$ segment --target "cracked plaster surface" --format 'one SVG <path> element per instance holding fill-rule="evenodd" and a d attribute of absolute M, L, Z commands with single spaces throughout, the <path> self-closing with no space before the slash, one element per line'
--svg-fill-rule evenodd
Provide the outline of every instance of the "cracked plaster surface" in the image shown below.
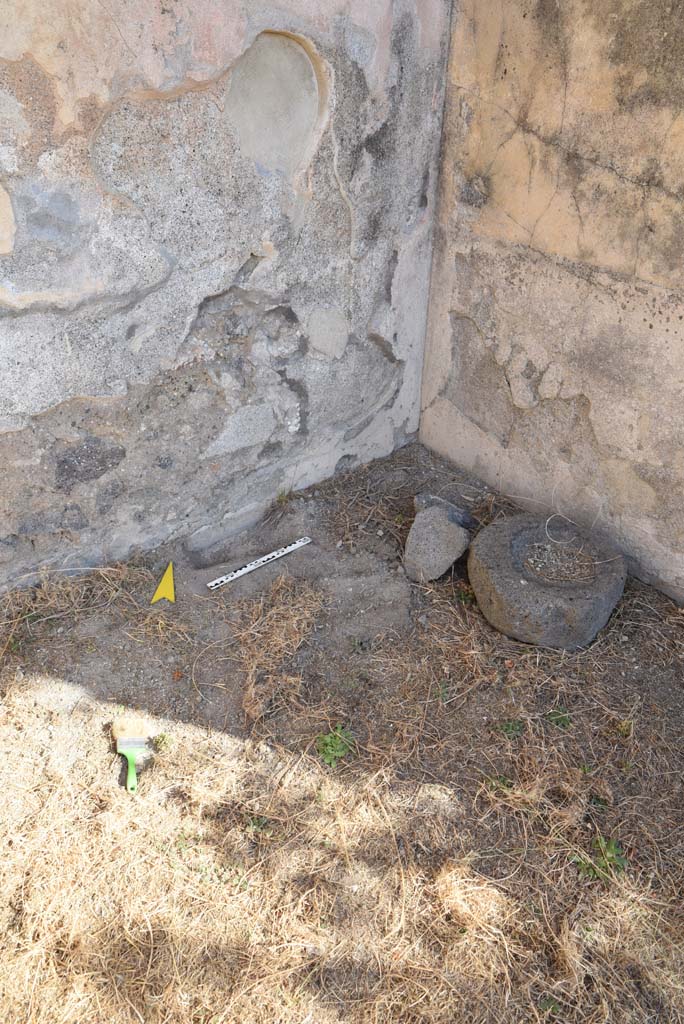
<path fill-rule="evenodd" d="M 385 0 L 377 6 L 328 0 L 234 5 L 227 9 L 205 2 L 133 6 L 121 0 L 70 3 L 26 6 L 19 18 L 0 6 L 0 446 L 6 473 L 0 504 L 0 584 L 41 565 L 90 564 L 180 535 L 199 547 L 254 519 L 279 492 L 322 479 L 336 468 L 388 452 L 416 432 L 449 4 L 440 1 Z"/>

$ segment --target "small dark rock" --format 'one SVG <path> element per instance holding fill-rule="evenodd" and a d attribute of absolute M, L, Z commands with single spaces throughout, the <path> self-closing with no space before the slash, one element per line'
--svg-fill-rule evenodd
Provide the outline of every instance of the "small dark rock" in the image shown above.
<path fill-rule="evenodd" d="M 108 480 L 98 489 L 96 497 L 96 506 L 98 513 L 104 514 L 110 511 L 114 504 L 117 498 L 123 494 L 125 490 L 124 484 L 120 479 L 113 477 Z"/>
<path fill-rule="evenodd" d="M 444 509 L 447 513 L 451 521 L 468 530 L 473 530 L 477 528 L 478 524 L 467 509 L 458 506 L 451 501 L 439 496 L 426 492 L 421 492 L 414 497 L 414 506 L 417 512 L 427 508 L 435 506 Z"/>
<path fill-rule="evenodd" d="M 57 489 L 68 492 L 78 483 L 97 479 L 117 466 L 126 457 L 126 449 L 120 445 L 96 436 L 88 436 L 83 441 L 64 449 L 58 454 L 56 462 L 56 483 Z"/>

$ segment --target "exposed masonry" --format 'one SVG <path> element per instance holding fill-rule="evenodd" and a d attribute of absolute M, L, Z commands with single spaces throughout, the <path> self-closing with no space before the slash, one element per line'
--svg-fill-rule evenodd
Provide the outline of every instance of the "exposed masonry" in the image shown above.
<path fill-rule="evenodd" d="M 0 507 L 0 584 L 42 567 L 90 564 L 179 536 L 198 549 L 256 519 L 279 493 L 322 479 L 336 470 L 389 452 L 416 434 L 431 247 L 430 240 L 446 44 L 446 4 L 436 3 L 431 47 L 411 0 L 394 0 L 389 22 L 357 24 L 339 7 L 324 22 L 303 9 L 289 18 L 252 3 L 247 32 L 228 10 L 220 15 L 244 35 L 238 52 L 212 72 L 178 68 L 179 52 L 166 53 L 172 81 L 147 84 L 142 66 L 122 80 L 112 77 L 108 102 L 87 101 L 69 128 L 60 127 L 64 94 L 74 77 L 50 78 L 30 55 L 0 65 L 0 181 L 0 454 L 5 472 Z M 144 32 L 119 60 L 155 52 Z"/>

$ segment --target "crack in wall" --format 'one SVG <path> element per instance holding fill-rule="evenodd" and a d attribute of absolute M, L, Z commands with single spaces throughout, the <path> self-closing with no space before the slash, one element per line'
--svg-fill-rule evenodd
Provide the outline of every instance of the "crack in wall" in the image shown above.
<path fill-rule="evenodd" d="M 612 174 L 621 181 L 639 188 L 644 188 L 679 202 L 684 202 L 684 186 L 676 191 L 654 181 L 629 175 L 621 171 L 614 165 L 602 162 L 599 158 L 588 155 L 575 148 L 564 144 L 559 133 L 548 135 L 535 128 L 524 118 L 519 118 L 506 108 L 485 96 L 480 92 L 455 82 L 452 87 L 468 95 L 474 96 L 478 101 L 503 113 L 514 123 L 516 129 L 501 144 L 505 145 L 518 131 L 532 136 L 544 145 L 557 149 L 567 158 L 577 160 Z"/>

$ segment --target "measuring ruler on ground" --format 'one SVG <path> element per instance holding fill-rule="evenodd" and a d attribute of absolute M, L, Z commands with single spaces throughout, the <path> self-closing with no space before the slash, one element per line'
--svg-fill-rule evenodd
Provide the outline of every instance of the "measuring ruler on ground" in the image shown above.
<path fill-rule="evenodd" d="M 208 589 L 215 590 L 228 583 L 300 548 L 310 543 L 312 538 L 304 536 L 298 539 L 286 546 L 271 552 L 231 572 L 212 581 L 207 584 Z"/>

